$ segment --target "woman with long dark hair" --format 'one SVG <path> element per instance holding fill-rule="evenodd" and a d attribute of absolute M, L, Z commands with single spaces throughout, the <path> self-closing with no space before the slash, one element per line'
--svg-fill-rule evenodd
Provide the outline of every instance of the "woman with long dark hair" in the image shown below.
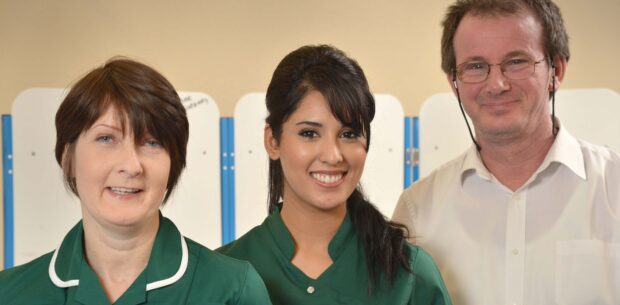
<path fill-rule="evenodd" d="M 370 141 L 370 125 L 375 113 L 374 100 L 363 72 L 356 62 L 334 47 L 320 45 L 302 47 L 287 55 L 276 68 L 267 91 L 266 100 L 268 111 L 264 136 L 265 147 L 270 157 L 269 174 L 269 215 L 263 223 L 219 251 L 234 257 L 250 261 L 264 280 L 274 304 L 451 304 L 450 300 L 436 265 L 428 254 L 421 249 L 406 242 L 406 231 L 402 225 L 390 222 L 365 198 L 359 186 Z"/>

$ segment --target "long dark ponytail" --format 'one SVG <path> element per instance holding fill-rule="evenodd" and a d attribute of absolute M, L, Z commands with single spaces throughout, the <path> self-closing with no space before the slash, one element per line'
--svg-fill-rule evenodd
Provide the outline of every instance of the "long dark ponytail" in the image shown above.
<path fill-rule="evenodd" d="M 407 228 L 401 224 L 389 221 L 384 216 L 377 208 L 366 199 L 360 189 L 357 187 L 347 200 L 347 205 L 352 223 L 358 235 L 364 246 L 367 260 L 367 266 L 370 280 L 368 288 L 370 293 L 383 274 L 390 284 L 393 282 L 400 267 L 411 273 L 411 268 L 408 257 L 407 249 L 405 245 L 408 234 Z"/>
<path fill-rule="evenodd" d="M 367 140 L 366 151 L 370 144 L 370 124 L 375 114 L 375 103 L 364 74 L 358 63 L 336 48 L 326 45 L 304 46 L 288 54 L 279 64 L 274 73 L 266 94 L 268 114 L 266 122 L 271 128 L 274 138 L 279 141 L 282 130 L 282 125 L 296 109 L 301 99 L 312 90 L 317 90 L 325 96 L 335 117 L 345 125 L 365 135 Z M 369 280 L 369 294 L 384 275 L 389 283 L 393 282 L 400 267 L 411 272 L 406 245 L 407 230 L 404 226 L 389 221 L 366 199 L 358 186 L 346 201 L 352 224 L 360 240 L 364 246 L 368 270 Z M 284 178 L 280 160 L 269 160 L 269 212 L 274 212 L 282 197 Z"/>

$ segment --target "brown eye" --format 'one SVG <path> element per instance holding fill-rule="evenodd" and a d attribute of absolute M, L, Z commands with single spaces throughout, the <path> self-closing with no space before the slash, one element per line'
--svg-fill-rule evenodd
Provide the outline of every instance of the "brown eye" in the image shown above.
<path fill-rule="evenodd" d="M 352 130 L 350 130 L 342 132 L 341 136 L 344 138 L 351 139 L 355 139 L 360 137 L 360 133 Z"/>
<path fill-rule="evenodd" d="M 298 133 L 298 134 L 303 137 L 306 138 L 310 138 L 310 139 L 318 137 L 318 133 L 316 131 L 312 130 L 303 130 Z"/>

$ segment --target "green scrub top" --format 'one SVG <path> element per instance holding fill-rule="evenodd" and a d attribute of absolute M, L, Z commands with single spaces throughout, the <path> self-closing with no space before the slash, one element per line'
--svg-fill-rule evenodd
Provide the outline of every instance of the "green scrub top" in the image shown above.
<path fill-rule="evenodd" d="M 449 295 L 436 265 L 428 253 L 417 246 L 406 244 L 413 273 L 400 269 L 392 285 L 383 280 L 375 286 L 370 296 L 368 292 L 368 275 L 364 249 L 347 215 L 327 248 L 333 264 L 316 279 L 310 278 L 291 263 L 295 248 L 292 237 L 282 221 L 278 210 L 267 217 L 265 221 L 237 240 L 217 250 L 221 253 L 251 262 L 261 276 L 267 286 L 272 302 L 276 305 L 285 304 L 289 305 L 370 304 L 376 305 L 381 304 L 398 305 L 411 304 L 422 305 L 431 304 L 435 305 L 452 304 Z"/>
<path fill-rule="evenodd" d="M 160 224 L 147 266 L 134 282 L 114 304 L 175 304 L 271 304 L 266 288 L 259 276 L 249 263 L 236 260 L 214 252 L 181 235 L 175 225 L 168 219 L 160 216 Z M 110 305 L 97 276 L 85 260 L 83 248 L 83 228 L 81 220 L 65 237 L 59 249 L 18 267 L 0 272 L 0 305 L 44 304 L 75 304 Z"/>

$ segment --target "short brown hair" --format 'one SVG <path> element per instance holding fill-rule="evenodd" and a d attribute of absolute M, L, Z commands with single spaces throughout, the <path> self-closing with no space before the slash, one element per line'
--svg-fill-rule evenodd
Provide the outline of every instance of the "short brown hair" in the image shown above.
<path fill-rule="evenodd" d="M 445 73 L 450 73 L 456 66 L 456 60 L 453 42 L 455 33 L 463 17 L 468 14 L 479 16 L 514 15 L 525 12 L 532 12 L 533 14 L 541 24 L 543 29 L 543 41 L 545 54 L 550 62 L 558 56 L 565 58 L 568 62 L 570 55 L 568 37 L 559 7 L 550 0 L 457 0 L 454 4 L 449 7 L 445 16 L 442 22 L 443 30 L 441 43 L 442 69 Z"/>
<path fill-rule="evenodd" d="M 114 107 L 121 124 L 123 134 L 126 125 L 130 127 L 137 142 L 141 141 L 148 132 L 159 141 L 170 156 L 171 162 L 167 185 L 167 192 L 164 198 L 166 202 L 177 183 L 180 175 L 186 164 L 186 151 L 189 134 L 189 125 L 185 109 L 175 89 L 161 74 L 147 65 L 125 58 L 114 57 L 102 66 L 92 70 L 72 87 L 58 109 L 55 119 L 56 137 L 55 155 L 57 162 L 62 166 L 65 183 L 71 191 L 79 197 L 73 175 L 73 162 L 75 145 L 80 135 L 91 127 L 95 122 L 110 106 Z"/>

